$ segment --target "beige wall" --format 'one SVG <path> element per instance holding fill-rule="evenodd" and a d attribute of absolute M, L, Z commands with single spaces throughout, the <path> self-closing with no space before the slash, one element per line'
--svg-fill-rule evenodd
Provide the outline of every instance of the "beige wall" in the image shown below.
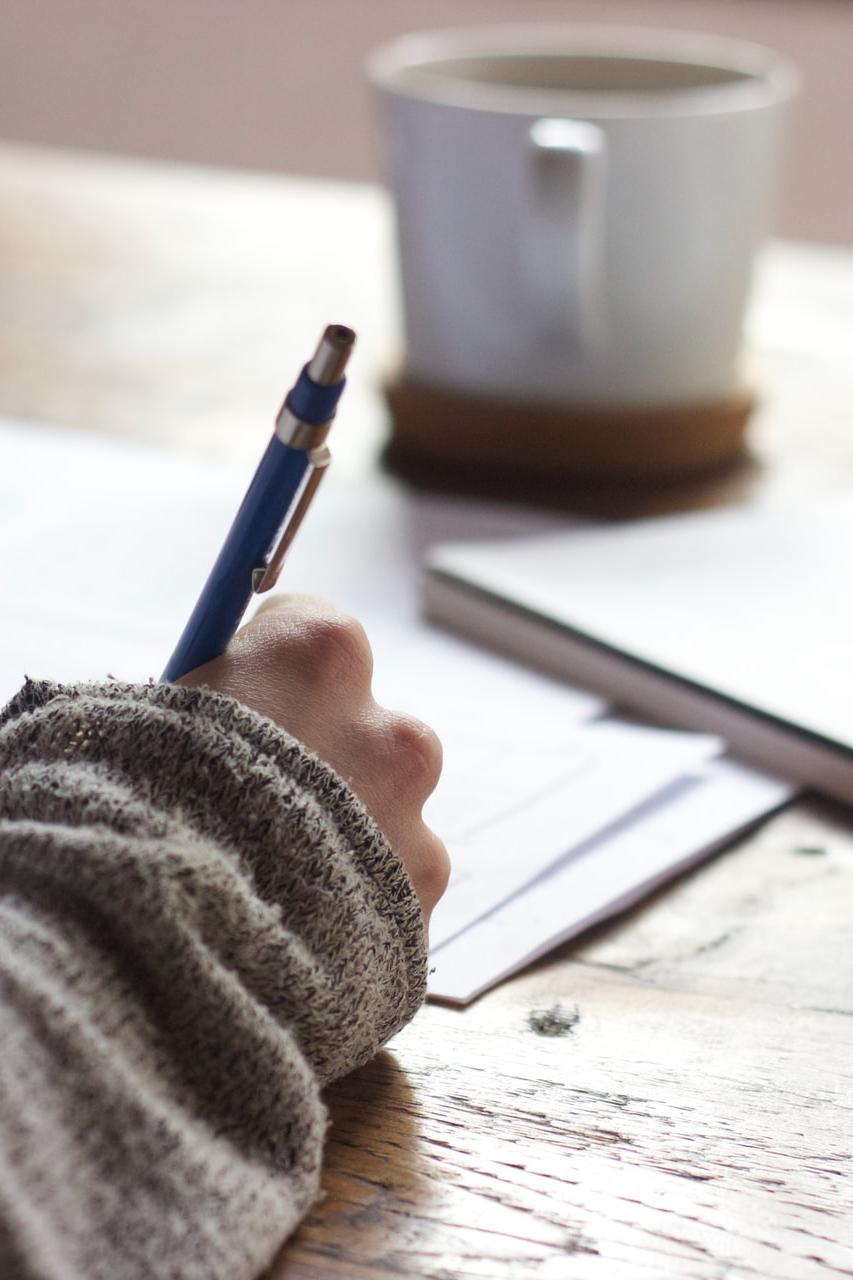
<path fill-rule="evenodd" d="M 805 88 L 793 124 L 786 181 L 776 230 L 791 236 L 853 244 L 853 2 L 847 0 L 538 0 L 107 0 L 0 0 L 0 136 L 196 161 L 353 178 L 375 177 L 379 170 L 370 104 L 362 73 L 365 52 L 394 33 L 418 28 L 506 20 L 575 20 L 676 26 L 743 36 L 768 43 L 794 56 L 805 75 Z"/>

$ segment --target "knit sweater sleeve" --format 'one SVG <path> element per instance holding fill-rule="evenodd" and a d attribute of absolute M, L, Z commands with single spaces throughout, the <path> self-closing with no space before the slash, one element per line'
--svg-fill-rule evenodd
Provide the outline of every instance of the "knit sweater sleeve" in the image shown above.
<path fill-rule="evenodd" d="M 0 716 L 0 1276 L 24 1280 L 253 1280 L 317 1198 L 325 1121 L 321 1086 L 364 1062 L 413 1015 L 425 995 L 425 960 L 422 915 L 404 868 L 355 796 L 332 770 L 273 724 L 224 696 L 202 689 L 112 684 L 69 688 L 31 681 Z"/>

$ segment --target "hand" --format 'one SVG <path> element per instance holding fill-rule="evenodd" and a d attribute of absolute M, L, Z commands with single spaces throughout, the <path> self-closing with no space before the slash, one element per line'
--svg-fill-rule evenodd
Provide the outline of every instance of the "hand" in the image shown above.
<path fill-rule="evenodd" d="M 362 625 L 328 604 L 310 597 L 292 595 L 272 597 L 237 634 L 225 654 L 185 675 L 179 683 L 206 686 L 229 695 L 272 720 L 326 761 L 351 785 L 405 865 L 427 922 L 448 881 L 449 861 L 444 845 L 422 820 L 421 807 L 438 782 L 443 754 L 437 736 L 416 718 L 379 707 L 370 693 L 374 659 Z"/>

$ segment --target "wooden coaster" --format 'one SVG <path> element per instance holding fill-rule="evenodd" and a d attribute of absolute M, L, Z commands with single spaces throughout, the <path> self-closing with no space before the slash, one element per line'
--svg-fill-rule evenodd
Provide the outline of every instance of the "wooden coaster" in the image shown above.
<path fill-rule="evenodd" d="M 678 485 L 716 474 L 744 462 L 746 427 L 757 399 L 747 388 L 717 402 L 657 407 L 602 408 L 561 406 L 493 399 L 420 384 L 401 376 L 386 382 L 385 393 L 392 417 L 391 434 L 383 455 L 388 468 L 414 484 L 432 488 L 556 504 L 582 489 L 632 489 Z"/>

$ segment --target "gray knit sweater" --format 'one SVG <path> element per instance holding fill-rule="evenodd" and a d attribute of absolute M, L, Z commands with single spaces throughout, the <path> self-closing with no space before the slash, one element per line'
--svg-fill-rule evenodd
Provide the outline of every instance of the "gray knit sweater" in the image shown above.
<path fill-rule="evenodd" d="M 405 871 L 359 802 L 331 769 L 275 726 L 232 700 L 206 690 L 165 685 L 76 687 L 30 682 L 0 716 L 0 1277 L 4 1280 L 252 1280 L 317 1198 L 325 1119 L 320 1087 L 364 1062 L 412 1016 L 424 997 L 425 960 L 421 912 Z"/>

